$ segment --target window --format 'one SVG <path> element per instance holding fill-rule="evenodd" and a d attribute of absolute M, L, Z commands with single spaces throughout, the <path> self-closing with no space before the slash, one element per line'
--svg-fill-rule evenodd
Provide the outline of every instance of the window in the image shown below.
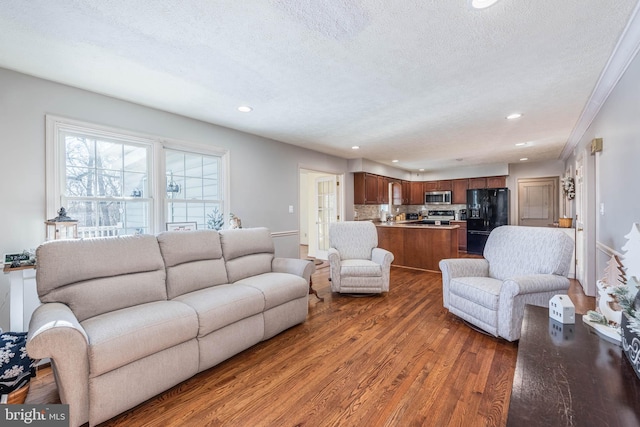
<path fill-rule="evenodd" d="M 53 218 L 60 207 L 65 207 L 68 216 L 78 220 L 78 232 L 81 237 L 88 237 L 154 233 L 165 229 L 165 222 L 197 222 L 198 228 L 212 228 L 214 217 L 223 218 L 226 206 L 224 202 L 228 198 L 224 187 L 227 156 L 225 151 L 206 146 L 163 140 L 54 117 L 47 115 L 47 218 Z"/>
<path fill-rule="evenodd" d="M 63 190 L 60 197 L 61 205 L 66 207 L 68 216 L 79 221 L 78 227 L 80 235 L 85 236 L 140 234 L 147 234 L 151 232 L 151 202 L 149 187 L 149 164 L 152 144 L 137 144 L 122 138 L 112 138 L 73 131 L 61 131 L 59 137 L 61 138 L 65 173 L 62 177 Z"/>
<path fill-rule="evenodd" d="M 221 167 L 221 161 L 220 157 L 180 151 L 165 148 L 166 192 L 166 214 L 167 222 L 197 222 L 197 229 L 208 228 L 215 228 L 213 223 L 223 210 L 222 195 L 219 176 Z"/>

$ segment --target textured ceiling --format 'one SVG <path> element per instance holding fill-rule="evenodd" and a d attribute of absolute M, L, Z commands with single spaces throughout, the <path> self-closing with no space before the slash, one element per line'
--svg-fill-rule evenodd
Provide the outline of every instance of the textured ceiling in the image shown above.
<path fill-rule="evenodd" d="M 534 161 L 558 159 L 635 8 L 638 0 L 504 0 L 485 10 L 470 9 L 467 0 L 192 0 L 1 0 L 0 7 L 0 66 L 73 86 L 347 158 L 364 158 L 386 164 L 397 158 L 396 167 L 413 171 L 423 168 L 430 170 L 471 165 L 517 162 L 522 156 Z M 504 117 L 513 112 L 522 112 L 524 117 L 510 122 Z M 244 104 L 254 107 L 251 113 L 238 113 L 237 107 Z"/>

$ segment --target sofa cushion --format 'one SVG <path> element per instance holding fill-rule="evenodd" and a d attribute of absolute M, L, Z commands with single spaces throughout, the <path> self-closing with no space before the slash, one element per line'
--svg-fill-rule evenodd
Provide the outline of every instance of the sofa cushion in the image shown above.
<path fill-rule="evenodd" d="M 265 310 L 269 309 L 295 299 L 307 296 L 309 291 L 309 286 L 305 279 L 298 276 L 286 273 L 277 273 L 266 273 L 254 276 L 248 277 L 237 282 L 235 284 L 245 285 L 259 290 L 263 295 L 265 303 Z"/>
<path fill-rule="evenodd" d="M 198 230 L 184 232 L 163 232 L 157 236 L 162 256 L 166 266 L 167 275 L 166 282 L 168 299 L 172 299 L 180 295 L 228 282 L 218 231 L 212 230 Z"/>
<path fill-rule="evenodd" d="M 382 266 L 375 262 L 364 259 L 350 259 L 348 260 L 342 260 L 340 266 L 340 276 L 343 277 L 382 277 Z"/>
<path fill-rule="evenodd" d="M 221 242 L 228 278 L 230 283 L 234 283 L 242 279 L 253 276 L 272 271 L 272 263 L 275 251 L 271 234 L 267 228 L 251 228 L 249 229 L 240 229 L 224 230 L 220 232 Z"/>
<path fill-rule="evenodd" d="M 109 237 L 75 240 L 59 240 L 46 242 L 37 249 L 37 259 L 36 280 L 39 298 L 43 302 L 58 302 L 68 305 L 80 321 L 104 313 L 145 303 L 167 299 L 166 293 L 164 264 L 156 238 L 149 235 L 137 235 L 133 236 Z"/>
<path fill-rule="evenodd" d="M 498 310 L 500 292 L 504 281 L 487 277 L 459 277 L 451 280 L 450 285 L 450 293 L 460 297 L 473 303 L 494 311 Z"/>
<path fill-rule="evenodd" d="M 190 306 L 197 314 L 199 324 L 198 337 L 202 337 L 214 331 L 243 319 L 262 312 L 265 306 L 264 298 L 260 290 L 247 286 L 226 284 L 196 291 L 179 296 L 175 300 Z"/>
<path fill-rule="evenodd" d="M 103 314 L 87 319 L 81 323 L 89 338 L 89 355 L 90 377 L 94 377 L 155 353 L 187 341 L 197 336 L 198 328 L 198 321 L 196 312 L 189 306 L 180 302 L 172 301 L 159 301 L 122 309 Z"/>
<path fill-rule="evenodd" d="M 194 261 L 220 259 L 222 258 L 222 249 L 218 232 L 214 230 L 196 230 L 192 231 L 178 232 L 174 231 L 163 232 L 157 235 L 159 245 L 166 267 L 172 267 L 177 265 Z"/>

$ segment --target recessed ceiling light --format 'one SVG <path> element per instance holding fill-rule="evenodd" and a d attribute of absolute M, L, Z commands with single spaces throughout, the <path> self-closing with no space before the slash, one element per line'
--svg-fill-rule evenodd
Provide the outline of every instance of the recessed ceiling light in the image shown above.
<path fill-rule="evenodd" d="M 391 161 L 394 163 L 396 163 L 400 161 L 396 159 L 395 159 Z"/>
<path fill-rule="evenodd" d="M 357 150 L 361 148 L 358 146 L 353 146 L 351 147 L 353 150 Z"/>
<path fill-rule="evenodd" d="M 526 161 L 529 159 L 525 157 L 524 158 L 520 158 L 520 161 Z"/>
<path fill-rule="evenodd" d="M 478 9 L 484 9 L 489 7 L 496 3 L 499 0 L 471 0 L 470 3 L 473 8 Z"/>
<path fill-rule="evenodd" d="M 517 119 L 521 117 L 522 117 L 523 114 L 521 113 L 514 113 L 507 116 L 506 119 L 511 120 Z"/>
<path fill-rule="evenodd" d="M 521 143 L 516 143 L 515 146 L 524 146 L 528 144 L 525 142 L 519 142 Z"/>
<path fill-rule="evenodd" d="M 253 108 L 249 106 L 243 105 L 238 107 L 237 110 L 241 112 L 250 112 L 254 109 Z"/>
<path fill-rule="evenodd" d="M 423 168 L 420 168 L 419 171 L 422 172 L 426 169 Z"/>

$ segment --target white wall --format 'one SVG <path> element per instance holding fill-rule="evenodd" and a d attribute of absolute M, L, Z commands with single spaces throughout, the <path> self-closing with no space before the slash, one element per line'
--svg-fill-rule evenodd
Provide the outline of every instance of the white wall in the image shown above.
<path fill-rule="evenodd" d="M 294 232 L 275 239 L 277 255 L 298 257 L 298 185 L 300 164 L 313 165 L 314 169 L 347 172 L 347 161 L 343 159 L 131 103 L 7 70 L 0 68 L 0 127 L 2 134 L 0 157 L 0 181 L 5 183 L 0 210 L 0 253 L 14 252 L 37 247 L 45 238 L 45 114 L 52 114 L 107 126 L 175 139 L 213 145 L 230 149 L 231 189 L 230 210 L 242 219 L 243 227 L 267 226 L 272 232 Z M 7 330 L 9 314 L 8 303 L 9 276 L 3 273 L 0 277 L 0 327 Z M 347 205 L 353 204 L 353 180 L 348 178 L 344 184 Z M 294 205 L 294 213 L 288 213 L 288 205 Z"/>
<path fill-rule="evenodd" d="M 567 166 L 574 165 L 578 151 L 587 149 L 593 138 L 603 138 L 603 151 L 593 156 L 587 156 L 587 198 L 590 220 L 585 226 L 588 237 L 587 244 L 589 252 L 589 258 L 594 259 L 587 271 L 588 280 L 593 282 L 604 275 L 605 262 L 609 259 L 608 250 L 622 252 L 622 247 L 626 242 L 625 236 L 630 230 L 633 222 L 640 222 L 640 193 L 639 189 L 640 177 L 640 118 L 640 57 L 636 56 L 605 102 L 594 120 L 581 138 L 571 157 L 566 162 Z M 604 214 L 599 213 L 601 204 L 604 204 Z"/>

